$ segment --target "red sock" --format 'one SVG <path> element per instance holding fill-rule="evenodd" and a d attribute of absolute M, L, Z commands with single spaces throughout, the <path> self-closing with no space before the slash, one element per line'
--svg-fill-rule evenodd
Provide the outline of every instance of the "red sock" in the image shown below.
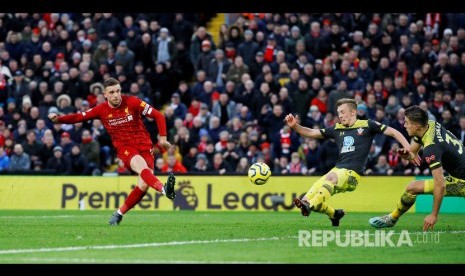
<path fill-rule="evenodd" d="M 137 185 L 131 192 L 120 209 L 120 211 L 123 215 L 124 214 L 131 209 L 138 203 L 139 203 L 146 193 L 146 190 L 145 192 L 141 190 Z"/>
<path fill-rule="evenodd" d="M 143 169 L 140 175 L 141 177 L 144 181 L 146 183 L 151 187 L 160 192 L 162 192 L 163 186 L 163 185 L 158 178 L 155 177 L 152 172 L 148 169 Z"/>

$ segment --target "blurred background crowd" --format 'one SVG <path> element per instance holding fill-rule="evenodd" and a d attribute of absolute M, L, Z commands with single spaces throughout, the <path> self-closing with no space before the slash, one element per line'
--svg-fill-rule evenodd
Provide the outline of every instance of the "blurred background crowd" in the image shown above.
<path fill-rule="evenodd" d="M 169 140 L 174 146 L 165 153 L 156 152 L 155 172 L 222 174 L 245 174 L 250 164 L 259 161 L 267 162 L 274 174 L 322 175 L 334 166 L 338 153 L 334 140 L 303 139 L 288 128 L 283 120 L 287 113 L 299 114 L 302 125 L 313 128 L 324 128 L 336 124 L 335 104 L 339 98 L 352 97 L 358 102 L 357 116 L 361 119 L 372 119 L 395 128 L 408 137 L 404 127 L 404 109 L 416 104 L 428 111 L 431 120 L 437 120 L 464 142 L 465 134 L 465 13 L 250 13 L 228 14 L 178 13 L 0 13 L 0 173 L 75 175 L 129 174 L 116 157 L 110 138 L 98 119 L 72 125 L 51 123 L 46 116 L 51 112 L 65 114 L 84 111 L 104 101 L 102 81 L 112 77 L 120 81 L 124 94 L 137 96 L 163 112 L 166 118 Z M 397 143 L 384 135 L 377 135 L 369 154 L 366 174 L 391 175 L 429 175 L 428 166 L 414 167 L 396 155 Z M 146 119 L 145 123 L 155 144 L 157 140 L 156 122 Z"/>

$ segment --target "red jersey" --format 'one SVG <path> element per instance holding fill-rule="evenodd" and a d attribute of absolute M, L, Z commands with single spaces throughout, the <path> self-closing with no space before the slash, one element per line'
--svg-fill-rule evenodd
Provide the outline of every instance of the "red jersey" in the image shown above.
<path fill-rule="evenodd" d="M 166 124 L 164 115 L 160 112 L 145 102 L 134 96 L 130 96 L 122 95 L 122 99 L 121 104 L 117 107 L 111 107 L 108 102 L 102 103 L 84 112 L 65 115 L 58 117 L 58 122 L 71 124 L 92 119 L 100 119 L 111 137 L 113 145 L 117 150 L 120 146 L 127 145 L 139 148 L 140 146 L 149 147 L 153 146 L 150 136 L 143 123 L 142 116 L 144 116 L 155 119 L 160 136 L 166 136 Z"/>

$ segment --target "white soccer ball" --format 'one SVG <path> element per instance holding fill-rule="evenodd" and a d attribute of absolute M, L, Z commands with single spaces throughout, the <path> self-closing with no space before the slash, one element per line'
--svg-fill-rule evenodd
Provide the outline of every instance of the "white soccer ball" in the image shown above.
<path fill-rule="evenodd" d="M 271 175 L 271 171 L 269 167 L 266 163 L 260 162 L 258 162 L 253 164 L 249 167 L 248 174 L 249 180 L 254 184 L 258 185 L 262 185 L 266 183 L 270 177 Z"/>

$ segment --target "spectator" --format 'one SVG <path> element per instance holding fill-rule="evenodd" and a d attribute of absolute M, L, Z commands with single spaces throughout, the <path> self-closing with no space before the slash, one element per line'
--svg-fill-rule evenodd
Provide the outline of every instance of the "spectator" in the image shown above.
<path fill-rule="evenodd" d="M 187 111 L 187 108 L 185 104 L 181 102 L 180 95 L 177 93 L 173 93 L 173 94 L 171 97 L 171 101 L 170 105 L 174 112 L 174 116 L 183 120 L 185 119 Z"/>
<path fill-rule="evenodd" d="M 301 160 L 305 160 L 308 171 L 306 172 L 310 175 L 319 174 L 321 169 L 320 158 L 320 154 L 321 148 L 317 140 L 315 139 L 310 138 L 306 138 L 305 137 L 304 142 L 298 150 L 299 155 L 301 159 Z"/>
<path fill-rule="evenodd" d="M 326 174 L 332 168 L 333 168 L 336 163 L 338 152 L 337 148 L 337 144 L 332 139 L 328 139 L 323 142 L 323 143 L 321 147 L 320 156 L 320 170 L 321 174 Z"/>
<path fill-rule="evenodd" d="M 69 175 L 71 172 L 71 164 L 69 159 L 68 156 L 63 154 L 63 148 L 60 146 L 55 146 L 53 150 L 53 152 L 54 156 L 50 158 L 47 162 L 46 167 L 47 170 L 49 170 L 55 174 L 60 175 Z"/>
<path fill-rule="evenodd" d="M 323 126 L 323 118 L 322 114 L 319 110 L 318 106 L 315 105 L 311 105 L 307 114 L 305 122 L 303 124 L 304 126 L 312 128 L 317 127 L 322 128 Z M 325 94 L 324 90 L 320 90 L 323 91 Z"/>
<path fill-rule="evenodd" d="M 0 146 L 0 172 L 3 171 L 9 170 L 10 166 L 10 157 L 7 155 L 3 146 Z"/>
<path fill-rule="evenodd" d="M 226 148 L 225 148 L 221 151 L 223 159 L 226 162 L 232 167 L 230 168 L 237 168 L 239 162 L 240 156 L 238 149 L 237 149 L 235 140 L 233 138 L 229 138 L 227 141 Z"/>
<path fill-rule="evenodd" d="M 223 90 L 226 82 L 226 75 L 232 63 L 229 59 L 225 58 L 224 51 L 221 49 L 217 49 L 214 54 L 214 58 L 209 61 L 208 67 L 206 71 L 208 78 L 214 81 L 215 85 L 218 90 Z"/>
<path fill-rule="evenodd" d="M 297 152 L 293 152 L 291 155 L 291 161 L 288 165 L 288 172 L 292 174 L 302 174 L 304 175 L 308 173 L 308 170 L 304 160 L 302 160 Z"/>
<path fill-rule="evenodd" d="M 41 168 L 45 168 L 46 165 L 48 161 L 53 155 L 53 147 L 57 145 L 55 141 L 55 139 L 51 130 L 47 129 L 44 133 L 44 134 L 41 140 L 42 144 L 41 146 L 39 155 Z"/>
<path fill-rule="evenodd" d="M 387 159 L 386 155 L 382 154 L 378 155 L 376 166 L 375 164 L 373 172 L 374 173 L 378 175 L 390 175 L 394 172 L 393 171 L 387 161 Z M 366 174 L 371 174 L 370 170 L 369 168 L 366 172 Z"/>
<path fill-rule="evenodd" d="M 284 175 L 289 173 L 289 161 L 288 157 L 284 156 L 282 156 L 274 160 L 273 173 L 273 174 Z"/>
<path fill-rule="evenodd" d="M 250 165 L 247 158 L 245 157 L 241 157 L 236 167 L 235 173 L 244 175 L 248 173 L 248 168 L 249 170 Z"/>
<path fill-rule="evenodd" d="M 29 88 L 29 83 L 30 82 L 25 79 L 24 74 L 21 70 L 17 70 L 14 74 L 13 79 L 14 80 L 10 83 L 9 88 L 10 93 L 9 97 L 14 99 L 17 107 L 21 107 L 22 105 L 22 100 L 25 95 L 30 95 L 31 93 L 30 89 Z"/>
<path fill-rule="evenodd" d="M 207 73 L 207 77 L 209 74 L 208 72 L 210 63 L 214 58 L 215 60 L 215 53 L 216 52 L 212 51 L 211 42 L 207 40 L 203 40 L 201 44 L 201 51 L 196 62 L 194 63 L 196 72 L 197 71 L 199 70 L 203 70 Z M 213 79 L 216 80 L 216 78 Z"/>
<path fill-rule="evenodd" d="M 242 75 L 247 73 L 249 72 L 249 68 L 244 62 L 242 57 L 241 56 L 237 56 L 234 60 L 233 64 L 230 66 L 226 74 L 226 81 L 230 80 L 234 82 L 238 85 L 240 84 Z"/>
<path fill-rule="evenodd" d="M 189 148 L 189 152 L 184 156 L 183 161 L 182 163 L 188 172 L 193 171 L 194 166 L 195 166 L 197 154 L 199 153 L 197 147 L 194 145 Z"/>
<path fill-rule="evenodd" d="M 205 154 L 201 153 L 197 155 L 195 166 L 193 167 L 193 171 L 196 172 L 207 172 L 211 171 L 210 164 Z"/>
<path fill-rule="evenodd" d="M 82 156 L 81 151 L 79 145 L 75 144 L 74 143 L 70 151 L 67 156 L 70 162 L 70 169 L 69 174 L 72 175 L 86 175 L 87 169 L 87 161 L 83 155 Z"/>
<path fill-rule="evenodd" d="M 190 55 L 190 59 L 192 64 L 197 64 L 198 59 L 201 52 L 201 46 L 203 41 L 209 41 L 211 49 L 215 50 L 216 46 L 213 41 L 211 34 L 209 34 L 204 26 L 200 26 L 199 28 L 198 26 L 196 33 L 192 36 L 189 53 Z"/>
<path fill-rule="evenodd" d="M 155 63 L 160 62 L 165 63 L 167 62 L 172 63 L 175 57 L 175 41 L 170 35 L 168 28 L 164 27 L 160 29 L 159 35 L 156 40 L 154 44 L 155 59 Z"/>
<path fill-rule="evenodd" d="M 22 144 L 25 153 L 29 154 L 31 163 L 31 169 L 32 169 L 36 166 L 40 166 L 40 152 L 42 144 L 38 138 L 37 140 L 36 132 L 32 129 L 28 129 L 27 132 L 26 137 L 26 141 Z"/>
<path fill-rule="evenodd" d="M 83 155 L 87 161 L 87 168 L 86 175 L 101 175 L 102 173 L 100 162 L 100 145 L 98 141 L 94 140 L 89 130 L 86 129 L 82 132 L 80 148 Z"/>
<path fill-rule="evenodd" d="M 31 166 L 30 162 L 30 158 L 28 154 L 24 152 L 23 148 L 21 144 L 15 144 L 14 147 L 14 151 L 10 158 L 9 170 L 12 171 L 29 171 Z"/>
<path fill-rule="evenodd" d="M 219 152 L 217 152 L 216 154 L 215 152 L 213 159 L 212 170 L 216 172 L 221 175 L 227 173 L 235 171 L 232 169 L 230 164 L 223 159 L 223 155 Z"/>
<path fill-rule="evenodd" d="M 178 160 L 177 159 L 175 155 L 168 155 L 166 164 L 162 167 L 161 172 L 169 172 L 186 173 L 187 171 L 187 170 L 182 163 Z"/>

